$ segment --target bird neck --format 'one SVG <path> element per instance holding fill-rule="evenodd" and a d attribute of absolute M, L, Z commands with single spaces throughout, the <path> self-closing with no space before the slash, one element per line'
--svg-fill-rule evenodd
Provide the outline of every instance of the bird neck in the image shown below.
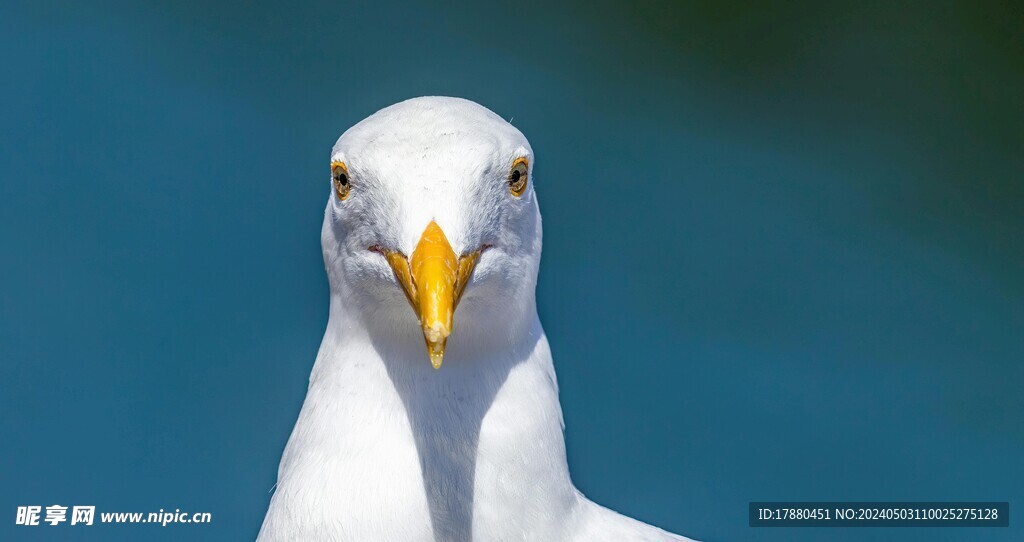
<path fill-rule="evenodd" d="M 380 465 L 382 478 L 405 477 L 400 484 L 422 494 L 436 540 L 470 540 L 472 530 L 487 526 L 535 530 L 542 526 L 529 526 L 529 518 L 549 517 L 552 511 L 573 506 L 577 495 L 570 481 L 566 462 L 561 411 L 549 347 L 535 310 L 531 305 L 524 322 L 510 322 L 509 315 L 457 314 L 457 326 L 441 369 L 431 368 L 417 327 L 375 322 L 353 316 L 332 300 L 331 319 L 311 379 L 303 415 L 329 417 L 320 421 L 304 420 L 323 433 L 320 444 L 341 464 L 363 469 L 374 462 L 355 457 L 361 453 L 382 454 L 377 445 L 406 447 L 410 455 L 397 460 L 393 449 L 385 455 L 393 459 Z M 516 502 L 519 513 L 510 518 L 508 502 Z M 499 320 L 505 331 L 515 331 L 507 335 L 493 331 Z M 516 526 L 515 517 L 523 517 L 523 524 Z"/>

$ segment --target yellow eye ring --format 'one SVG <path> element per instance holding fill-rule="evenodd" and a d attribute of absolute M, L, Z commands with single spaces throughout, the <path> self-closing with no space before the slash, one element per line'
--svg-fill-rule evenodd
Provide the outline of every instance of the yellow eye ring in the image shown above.
<path fill-rule="evenodd" d="M 335 193 L 339 200 L 344 200 L 349 196 L 351 189 L 351 184 L 349 174 L 346 166 L 344 162 L 331 162 L 332 180 Z"/>
<path fill-rule="evenodd" d="M 507 179 L 509 184 L 510 191 L 514 196 L 518 197 L 522 196 L 525 192 L 528 182 L 529 165 L 527 159 L 522 157 L 516 159 L 513 164 Z"/>

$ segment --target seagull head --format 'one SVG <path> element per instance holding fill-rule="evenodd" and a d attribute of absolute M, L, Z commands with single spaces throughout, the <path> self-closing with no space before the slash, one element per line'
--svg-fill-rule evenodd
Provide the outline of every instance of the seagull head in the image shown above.
<path fill-rule="evenodd" d="M 541 249 L 540 216 L 533 184 L 533 153 L 523 133 L 494 113 L 471 101 L 456 98 L 426 97 L 407 100 L 381 110 L 347 130 L 333 147 L 330 162 L 330 195 L 325 212 L 322 245 L 332 291 L 349 312 L 356 312 L 372 325 L 417 326 L 425 341 L 427 357 L 435 369 L 441 366 L 448 338 L 456 332 L 456 321 L 474 322 L 474 331 L 500 337 L 523 319 L 518 316 L 536 311 L 534 293 Z"/>

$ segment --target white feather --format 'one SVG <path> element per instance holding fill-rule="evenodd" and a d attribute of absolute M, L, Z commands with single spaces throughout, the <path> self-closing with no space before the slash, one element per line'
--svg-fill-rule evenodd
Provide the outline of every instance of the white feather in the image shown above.
<path fill-rule="evenodd" d="M 379 111 L 342 134 L 333 150 L 331 161 L 345 161 L 350 173 L 352 193 L 344 202 L 331 195 L 325 213 L 321 244 L 331 287 L 330 316 L 302 410 L 282 458 L 276 489 L 259 535 L 259 541 L 547 541 L 644 541 L 685 539 L 625 517 L 590 502 L 574 488 L 567 468 L 562 419 L 551 353 L 536 311 L 535 288 L 541 250 L 541 221 L 532 179 L 533 153 L 527 140 L 516 128 L 482 106 L 462 99 L 433 97 L 408 100 Z M 443 366 L 435 371 L 429 363 L 416 318 L 382 256 L 367 249 L 375 244 L 410 254 L 429 221 L 436 220 L 459 255 L 488 244 L 457 310 Z M 519 199 L 510 194 L 506 177 L 514 160 L 523 156 L 530 161 L 529 187 Z"/>

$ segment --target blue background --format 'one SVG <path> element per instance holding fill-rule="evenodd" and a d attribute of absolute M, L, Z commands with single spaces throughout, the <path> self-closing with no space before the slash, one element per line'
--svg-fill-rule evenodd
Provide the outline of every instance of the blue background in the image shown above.
<path fill-rule="evenodd" d="M 0 19 L 0 540 L 248 540 L 256 535 L 327 319 L 327 289 L 318 231 L 328 193 L 328 151 L 341 131 L 383 106 L 417 95 L 456 95 L 479 101 L 514 123 L 531 139 L 546 236 L 538 299 L 559 372 L 571 470 L 584 494 L 622 512 L 702 540 L 1023 540 L 1020 520 L 1007 529 L 751 529 L 746 525 L 748 500 L 1009 500 L 1014 511 L 1024 502 L 1024 22 L 1020 7 L 946 2 L 837 8 L 810 3 L 764 8 L 729 2 L 422 4 L 360 5 L 325 1 L 284 7 L 244 2 L 3 3 Z M 100 511 L 211 511 L 212 525 L 14 527 L 16 505 L 93 504 Z"/>

